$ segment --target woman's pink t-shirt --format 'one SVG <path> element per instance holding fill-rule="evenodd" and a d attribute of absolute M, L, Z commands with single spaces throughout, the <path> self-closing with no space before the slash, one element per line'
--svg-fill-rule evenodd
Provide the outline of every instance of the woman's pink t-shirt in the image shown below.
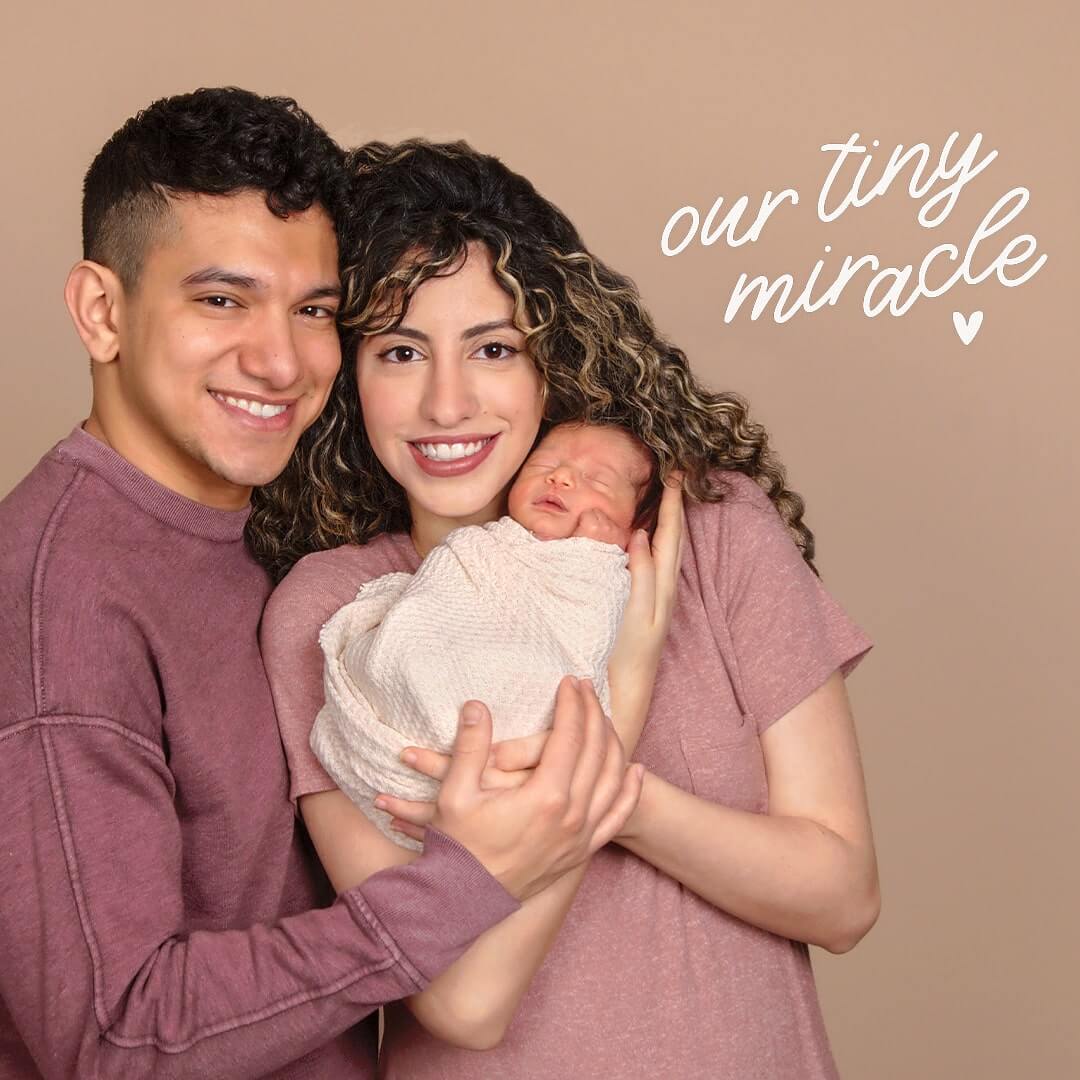
<path fill-rule="evenodd" d="M 717 909 L 651 865 L 612 843 L 595 855 L 558 938 L 524 998 L 504 1042 L 490 1052 L 459 1050 L 429 1035 L 402 1005 L 388 1008 L 380 1075 L 411 1080 L 489 1077 L 511 1080 L 556 1077 L 805 1080 L 837 1077 L 825 1032 L 806 945 L 774 935 Z M 760 734 L 839 670 L 848 675 L 871 643 L 824 589 L 802 558 L 768 497 L 747 476 L 723 473 L 729 493 L 719 504 L 686 503 L 687 536 L 675 614 L 660 666 L 649 716 L 635 755 L 652 773 L 703 798 L 758 814 L 767 812 L 768 796 Z M 272 597 L 264 621 L 264 653 L 290 769 L 292 797 L 334 787 L 307 747 L 310 730 L 323 699 L 318 628 L 367 581 L 391 571 L 414 571 L 420 562 L 408 536 L 397 534 L 307 557 L 298 564 Z"/>

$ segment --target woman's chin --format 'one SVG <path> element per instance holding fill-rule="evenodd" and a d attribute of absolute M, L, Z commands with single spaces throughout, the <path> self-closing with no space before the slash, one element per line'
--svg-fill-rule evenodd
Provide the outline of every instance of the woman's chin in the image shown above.
<path fill-rule="evenodd" d="M 501 493 L 493 496 L 488 492 L 479 492 L 474 495 L 466 492 L 447 493 L 443 497 L 417 499 L 410 496 L 410 507 L 414 523 L 424 519 L 441 521 L 455 527 L 472 524 L 483 524 L 497 519 L 505 510 L 505 498 Z"/>

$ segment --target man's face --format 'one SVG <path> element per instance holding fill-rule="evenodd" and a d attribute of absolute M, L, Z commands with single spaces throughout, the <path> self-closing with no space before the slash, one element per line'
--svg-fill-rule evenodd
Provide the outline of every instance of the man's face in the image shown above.
<path fill-rule="evenodd" d="M 252 486 L 264 484 L 281 473 L 299 437 L 321 412 L 341 360 L 335 317 L 339 294 L 336 240 L 329 216 L 317 206 L 280 220 L 267 209 L 262 192 L 245 192 L 228 196 L 185 196 L 170 200 L 173 220 L 147 250 L 138 282 L 125 292 L 117 327 L 119 355 L 95 380 L 95 414 L 114 448 L 161 483 L 193 499 L 215 506 L 238 507 L 246 504 Z"/>

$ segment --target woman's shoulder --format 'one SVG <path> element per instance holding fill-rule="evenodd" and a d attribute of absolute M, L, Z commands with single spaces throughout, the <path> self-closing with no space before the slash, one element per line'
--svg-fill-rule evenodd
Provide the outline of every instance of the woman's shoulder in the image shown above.
<path fill-rule="evenodd" d="M 778 512 L 765 490 L 751 477 L 743 473 L 727 470 L 714 470 L 709 475 L 710 485 L 721 497 L 714 501 L 698 501 L 687 498 L 685 504 L 688 529 L 718 533 L 747 527 L 758 528 L 780 520 Z"/>
<path fill-rule="evenodd" d="M 738 577 L 751 567 L 785 572 L 793 568 L 801 569 L 805 564 L 795 540 L 767 492 L 751 476 L 728 470 L 718 470 L 709 474 L 713 487 L 720 495 L 720 500 L 705 502 L 686 499 L 686 524 L 690 549 L 703 576 L 721 575 L 732 578 Z"/>
<path fill-rule="evenodd" d="M 293 626 L 324 622 L 338 608 L 353 600 L 361 586 L 382 575 L 398 571 L 413 572 L 415 556 L 410 539 L 404 534 L 381 534 L 363 546 L 349 544 L 307 555 L 295 564 L 271 595 L 263 616 L 263 630 L 284 624 Z"/>

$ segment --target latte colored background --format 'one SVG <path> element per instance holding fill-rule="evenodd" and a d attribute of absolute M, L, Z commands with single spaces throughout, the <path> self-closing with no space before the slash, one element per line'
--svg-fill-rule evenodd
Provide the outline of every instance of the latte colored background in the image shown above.
<path fill-rule="evenodd" d="M 637 280 L 661 327 L 684 346 L 708 382 L 747 394 L 806 499 L 826 582 L 878 644 L 851 682 L 872 805 L 884 893 L 881 922 L 853 953 L 838 958 L 815 950 L 815 965 L 835 1054 L 847 1080 L 1060 1080 L 1080 1074 L 1076 992 L 1078 867 L 1075 780 L 1080 768 L 1078 483 L 1080 383 L 1075 330 L 1080 159 L 1074 125 L 1078 15 L 1071 0 L 828 5 L 610 2 L 578 5 L 481 3 L 155 5 L 125 2 L 27 6 L 7 16 L 2 49 L 4 393 L 0 397 L 0 494 L 87 413 L 88 365 L 61 304 L 62 282 L 78 251 L 80 178 L 99 145 L 131 112 L 162 95 L 225 82 L 296 97 L 340 139 L 464 136 L 527 175 L 577 222 L 592 249 Z M 948 239 L 963 247 L 995 199 L 1018 183 L 1032 191 L 1023 215 L 984 246 L 985 261 L 1018 233 L 1033 232 L 1050 261 L 1027 285 L 1008 290 L 994 280 L 919 302 L 905 317 L 865 318 L 854 288 L 833 308 L 783 324 L 721 319 L 731 287 L 740 271 L 807 274 L 825 246 L 900 266 Z M 858 132 L 889 147 L 927 140 L 936 151 L 953 129 L 966 141 L 977 130 L 1000 157 L 964 191 L 945 226 L 925 231 L 903 187 L 826 227 L 815 218 L 813 202 L 829 162 L 818 147 Z M 790 186 L 802 192 L 802 206 L 780 210 L 756 245 L 693 247 L 674 259 L 660 255 L 659 232 L 674 209 Z M 980 334 L 965 348 L 952 327 L 952 311 L 985 311 Z"/>

